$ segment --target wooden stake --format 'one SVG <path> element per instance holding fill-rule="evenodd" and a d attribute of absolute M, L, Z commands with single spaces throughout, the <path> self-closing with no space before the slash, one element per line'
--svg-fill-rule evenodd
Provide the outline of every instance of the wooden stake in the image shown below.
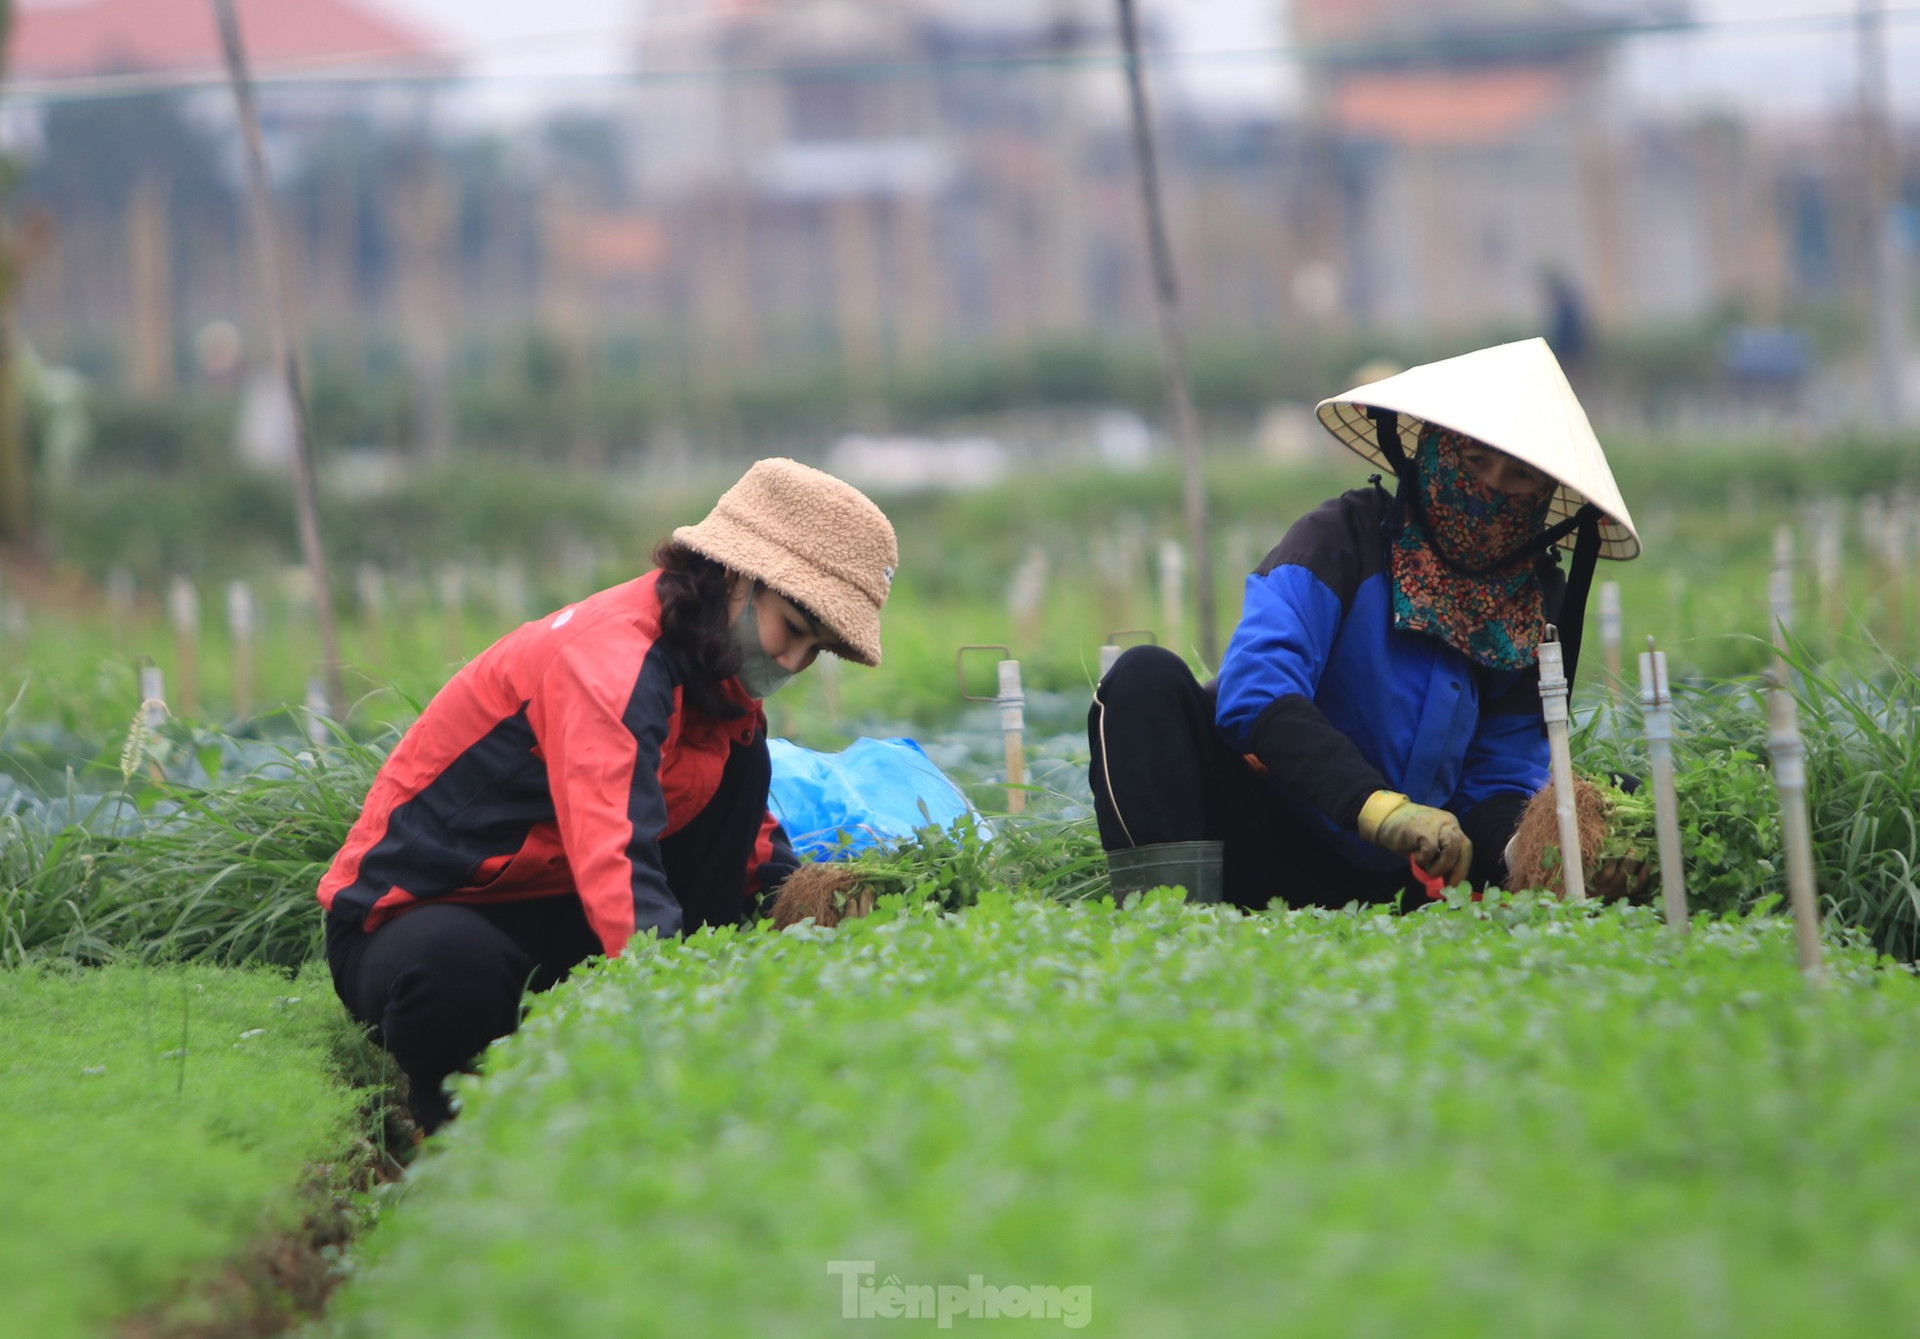
<path fill-rule="evenodd" d="M 1648 649 L 1639 656 L 1640 695 L 1655 803 L 1656 831 L 1664 913 L 1668 929 L 1683 935 L 1690 929 L 1672 749 L 1673 737 L 1672 707 L 1665 654 L 1655 649 L 1654 637 L 1647 638 Z"/>
<path fill-rule="evenodd" d="M 240 119 L 252 218 L 276 361 L 282 370 L 295 420 L 295 498 L 302 552 L 314 589 L 314 609 L 321 645 L 323 688 L 329 702 L 343 703 L 345 698 L 327 563 L 320 529 L 310 427 L 290 304 L 278 255 L 275 220 L 269 195 L 257 109 L 248 72 L 245 48 L 233 0 L 211 0 L 220 32 L 224 56 Z"/>
<path fill-rule="evenodd" d="M 1538 650 L 1540 677 L 1539 689 L 1548 736 L 1562 861 L 1564 901 L 1577 903 L 1585 901 L 1583 858 L 1579 842 L 1575 792 L 1568 734 L 1568 685 L 1564 672 L 1563 652 L 1555 626 L 1549 624 Z"/>
<path fill-rule="evenodd" d="M 1184 500 L 1189 546 L 1192 550 L 1198 624 L 1195 641 L 1202 662 L 1214 664 L 1217 638 L 1208 505 L 1199 432 L 1188 381 L 1184 340 L 1178 316 L 1178 289 L 1171 250 L 1166 231 L 1158 170 L 1140 51 L 1134 0 L 1117 0 L 1130 102 L 1132 138 L 1153 271 L 1158 333 L 1166 390 L 1182 455 Z"/>

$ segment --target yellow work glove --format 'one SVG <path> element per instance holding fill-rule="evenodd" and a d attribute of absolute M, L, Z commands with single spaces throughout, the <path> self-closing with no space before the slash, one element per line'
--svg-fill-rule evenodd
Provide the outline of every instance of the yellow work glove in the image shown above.
<path fill-rule="evenodd" d="M 1374 792 L 1361 810 L 1358 827 L 1360 837 L 1396 854 L 1409 855 L 1425 873 L 1443 879 L 1449 887 L 1466 880 L 1472 859 L 1472 846 L 1452 812 L 1414 803 L 1402 794 L 1383 790 Z"/>

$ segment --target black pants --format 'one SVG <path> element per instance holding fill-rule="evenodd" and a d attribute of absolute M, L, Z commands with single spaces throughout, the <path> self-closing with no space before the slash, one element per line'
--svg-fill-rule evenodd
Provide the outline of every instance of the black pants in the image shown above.
<path fill-rule="evenodd" d="M 469 1069 L 488 1044 L 518 1028 L 524 992 L 548 990 L 602 948 L 576 895 L 500 903 L 424 903 L 366 933 L 344 915 L 327 916 L 326 951 L 337 992 L 355 1019 L 368 1026 L 409 1078 L 409 1105 L 419 1126 L 429 1133 L 452 1115 L 443 1084 L 453 1072 Z M 669 888 L 684 908 L 686 929 L 736 921 L 751 913 L 744 894 L 745 875 L 766 809 L 770 763 L 765 739 L 732 750 L 716 795 L 684 828 L 659 843 Z"/>
<path fill-rule="evenodd" d="M 1107 851 L 1176 841 L 1223 841 L 1225 899 L 1245 908 L 1261 909 L 1277 898 L 1292 906 L 1343 906 L 1350 902 L 1389 903 L 1405 895 L 1408 908 L 1426 901 L 1407 869 L 1385 873 L 1356 866 L 1308 822 L 1283 808 L 1269 785 L 1224 741 L 1215 725 L 1215 701 L 1178 656 L 1159 646 L 1140 646 L 1125 651 L 1100 684 L 1089 715 L 1090 779 L 1100 837 Z"/>

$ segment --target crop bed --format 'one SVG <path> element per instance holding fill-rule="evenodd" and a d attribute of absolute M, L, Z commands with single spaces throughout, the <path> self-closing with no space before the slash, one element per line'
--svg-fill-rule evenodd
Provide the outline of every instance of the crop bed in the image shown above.
<path fill-rule="evenodd" d="M 1788 928 L 1775 919 L 1702 920 L 1677 941 L 1645 909 L 1574 910 L 1523 899 L 1391 913 L 1237 913 L 1153 896 L 1118 910 L 1104 900 L 1066 904 L 993 892 L 958 914 L 889 897 L 871 919 L 826 930 L 706 932 L 683 942 L 640 945 L 552 993 L 460 1092 L 467 1109 L 416 1166 L 407 1199 L 383 1221 L 330 1323 L 338 1336 L 869 1334 L 875 1317 L 929 1309 L 908 1328 L 989 1324 L 998 1329 L 1154 1336 L 1253 1334 L 1795 1335 L 1899 1332 L 1920 1308 L 1910 1243 L 1920 1234 L 1920 983 L 1856 945 L 1829 943 L 1829 984 L 1811 991 L 1794 972 Z"/>
<path fill-rule="evenodd" d="M 0 973 L 0 1177 L 7 1209 L 0 1217 L 0 1333 L 46 1339 L 98 1333 L 106 1322 L 146 1309 L 183 1324 L 199 1318 L 192 1290 L 240 1248 L 295 1221 L 298 1186 L 318 1162 L 340 1158 L 353 1138 L 358 1094 L 339 1080 L 334 1052 L 341 1039 L 341 1014 L 323 970 L 308 970 L 295 979 L 273 970 L 115 967 L 61 972 L 30 968 Z"/>

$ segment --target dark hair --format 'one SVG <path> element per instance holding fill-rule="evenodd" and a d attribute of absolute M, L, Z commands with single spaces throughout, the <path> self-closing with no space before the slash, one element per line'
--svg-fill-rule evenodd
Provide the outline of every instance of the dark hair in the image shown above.
<path fill-rule="evenodd" d="M 724 565 L 669 538 L 658 545 L 652 556 L 659 573 L 656 590 L 660 603 L 661 640 L 674 655 L 681 675 L 685 703 L 714 718 L 729 719 L 746 711 L 720 690 L 720 684 L 740 670 L 743 655 L 729 640 L 729 609 L 733 573 Z"/>

